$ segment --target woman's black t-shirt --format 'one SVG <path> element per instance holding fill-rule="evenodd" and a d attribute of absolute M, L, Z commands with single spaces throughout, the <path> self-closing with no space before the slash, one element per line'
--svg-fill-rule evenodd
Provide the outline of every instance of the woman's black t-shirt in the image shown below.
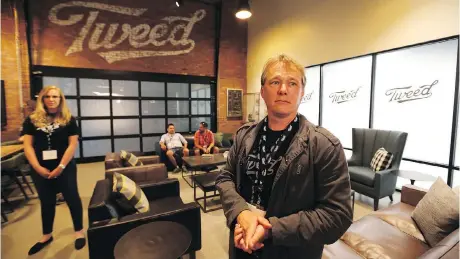
<path fill-rule="evenodd" d="M 27 117 L 23 124 L 23 133 L 34 137 L 33 144 L 36 156 L 40 165 L 50 170 L 54 170 L 59 164 L 69 144 L 68 136 L 78 135 L 78 126 L 75 118 L 71 116 L 71 119 L 67 125 L 60 125 L 51 123 L 45 127 L 41 128 L 37 128 L 31 121 L 30 117 Z M 57 159 L 49 160 L 43 160 L 43 151 L 48 150 L 57 150 Z M 49 147 L 48 140 L 48 136 L 50 140 L 50 145 Z"/>

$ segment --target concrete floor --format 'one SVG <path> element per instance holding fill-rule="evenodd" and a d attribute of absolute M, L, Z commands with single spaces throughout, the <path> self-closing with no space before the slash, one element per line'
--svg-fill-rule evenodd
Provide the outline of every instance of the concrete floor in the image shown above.
<path fill-rule="evenodd" d="M 35 194 L 30 200 L 26 202 L 20 197 L 16 198 L 18 206 L 13 213 L 7 215 L 10 222 L 2 224 L 1 239 L 1 257 L 11 259 L 28 258 L 27 253 L 29 249 L 41 236 L 41 226 L 39 201 Z M 29 258 L 88 259 L 88 246 L 78 252 L 74 248 L 73 226 L 68 208 L 66 204 L 62 204 L 57 206 L 53 235 L 55 239 L 52 244 L 39 253 Z M 225 224 L 225 219 L 222 209 L 207 213 L 202 213 L 202 249 L 196 253 L 198 259 L 223 259 L 228 258 L 228 237 L 229 231 Z M 104 178 L 104 165 L 101 161 L 97 163 L 81 164 L 78 165 L 78 177 L 79 191 L 82 199 L 84 211 L 84 227 L 88 227 L 87 207 L 94 188 L 97 181 Z M 356 194 L 354 214 L 354 221 L 370 213 L 372 209 L 373 200 L 360 194 Z M 181 196 L 184 202 L 193 202 L 193 189 L 188 186 L 179 176 L 170 174 L 170 177 L 176 177 L 180 179 L 181 192 Z M 389 198 L 385 198 L 380 201 L 380 208 L 388 207 L 390 204 Z M 400 193 L 395 193 L 394 197 L 395 203 L 400 201 Z"/>

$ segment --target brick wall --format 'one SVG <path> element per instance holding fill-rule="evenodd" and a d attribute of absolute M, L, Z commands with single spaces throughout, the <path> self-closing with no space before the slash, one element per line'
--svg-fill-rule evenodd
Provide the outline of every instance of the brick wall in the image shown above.
<path fill-rule="evenodd" d="M 243 115 L 241 119 L 227 118 L 227 88 L 243 89 L 243 94 L 246 94 L 246 69 L 247 47 L 247 29 L 248 31 L 247 21 L 241 21 L 235 17 L 235 13 L 237 6 L 237 1 L 223 1 L 222 12 L 221 34 L 220 41 L 218 83 L 218 96 L 217 101 L 218 109 L 218 130 L 227 133 L 234 133 L 238 128 L 244 124 L 243 119 L 246 113 L 246 106 L 243 102 Z"/>
<path fill-rule="evenodd" d="M 215 38 L 216 25 L 215 18 L 215 7 L 195 1 L 185 1 L 184 6 L 177 8 L 173 0 L 138 0 L 134 1 L 118 0 L 95 0 L 69 3 L 66 7 L 63 0 L 41 0 L 39 1 L 30 1 L 33 20 L 33 63 L 37 65 L 67 67 L 90 68 L 108 70 L 135 71 L 205 76 L 214 76 Z"/>
<path fill-rule="evenodd" d="M 67 58 L 61 53 L 67 51 L 58 45 L 67 40 L 66 50 L 72 42 L 75 31 L 58 27 L 53 25 L 44 25 L 44 22 L 35 20 L 33 26 L 35 32 L 32 36 L 35 48 L 33 50 L 34 64 L 69 67 L 67 66 L 119 70 L 146 71 L 160 73 L 202 75 L 214 75 L 214 61 L 215 25 L 207 23 L 203 28 L 195 27 L 193 31 L 206 35 L 194 35 L 195 44 L 205 47 L 196 47 L 191 53 L 176 56 L 170 60 L 158 58 L 139 59 L 130 63 L 122 61 L 109 64 L 99 56 L 88 51 L 78 58 L 78 56 Z M 21 125 L 23 118 L 19 101 L 19 78 L 22 78 L 23 98 L 24 102 L 30 99 L 30 91 L 26 33 L 22 1 L 18 0 L 2 1 L 2 78 L 5 82 L 5 91 L 7 96 L 8 130 L 15 130 Z M 221 32 L 219 58 L 217 111 L 218 123 L 218 131 L 232 133 L 242 125 L 242 119 L 233 119 L 227 118 L 226 95 L 227 88 L 239 88 L 246 92 L 246 65 L 247 43 L 247 22 L 238 20 L 234 15 L 237 0 L 223 1 L 221 23 Z M 18 8 L 19 20 L 21 62 L 22 66 L 21 73 L 17 68 L 18 60 L 16 54 L 16 49 L 13 13 L 12 7 Z M 185 1 L 185 7 L 197 9 L 196 3 Z M 184 16 L 191 12 L 186 9 L 178 9 L 178 15 Z M 41 5 L 60 2 L 53 0 L 40 1 Z M 207 11 L 210 21 L 214 21 L 215 14 Z M 42 12 L 48 8 L 36 8 L 31 12 Z M 58 18 L 65 19 L 71 13 L 63 13 Z M 147 9 L 162 9 L 149 4 Z M 37 37 L 37 33 L 46 33 L 46 37 Z M 151 25 L 159 22 L 155 20 L 147 20 Z M 165 16 L 166 12 L 159 10 L 159 15 Z M 106 19 L 100 21 L 110 23 Z M 81 25 L 74 30 L 79 31 Z M 159 63 L 154 60 L 164 60 Z M 134 21 L 133 26 L 139 23 Z M 2 136 L 7 135 L 2 131 Z M 30 1 L 37 4 L 38 1 Z M 149 0 L 144 3 L 152 3 Z M 209 33 L 211 27 L 213 33 Z"/>
<path fill-rule="evenodd" d="M 5 84 L 7 123 L 6 132 L 1 131 L 4 138 L 9 134 L 7 132 L 13 132 L 18 130 L 22 123 L 23 118 L 23 114 L 20 102 L 20 89 L 22 89 L 22 96 L 23 104 L 30 99 L 29 72 L 29 64 L 27 52 L 26 30 L 22 1 L 8 0 L 2 1 L 1 10 L 1 73 L 1 77 Z M 15 10 L 18 16 L 18 27 L 15 24 L 14 14 Z M 16 41 L 16 36 L 19 36 L 19 47 Z M 19 34 L 15 33 L 19 30 Z M 18 60 L 18 53 L 20 57 Z"/>

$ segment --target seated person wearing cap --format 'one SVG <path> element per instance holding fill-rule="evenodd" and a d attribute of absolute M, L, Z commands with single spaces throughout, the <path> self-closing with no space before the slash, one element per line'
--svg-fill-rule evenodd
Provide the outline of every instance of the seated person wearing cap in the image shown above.
<path fill-rule="evenodd" d="M 214 136 L 211 130 L 208 129 L 208 124 L 205 122 L 200 122 L 199 129 L 195 132 L 194 139 L 194 151 L 195 155 L 210 154 L 212 153 L 217 154 L 219 153 L 219 149 L 214 144 Z"/>

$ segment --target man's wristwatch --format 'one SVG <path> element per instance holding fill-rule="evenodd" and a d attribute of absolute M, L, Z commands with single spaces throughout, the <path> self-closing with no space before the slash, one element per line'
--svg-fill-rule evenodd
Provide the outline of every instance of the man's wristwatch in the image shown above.
<path fill-rule="evenodd" d="M 59 166 L 57 166 L 64 170 L 66 167 L 64 164 L 59 164 Z"/>

